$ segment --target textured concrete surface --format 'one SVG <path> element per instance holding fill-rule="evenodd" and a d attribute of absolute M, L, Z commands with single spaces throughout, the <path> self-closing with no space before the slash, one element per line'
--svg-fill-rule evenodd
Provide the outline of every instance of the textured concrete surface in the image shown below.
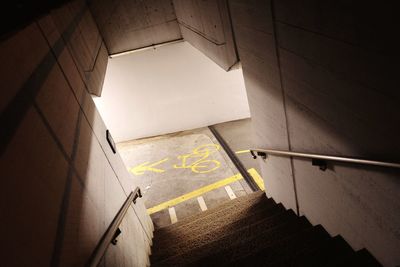
<path fill-rule="evenodd" d="M 211 133 L 206 127 L 200 129 L 162 136 L 119 143 L 118 149 L 127 167 L 130 171 L 134 182 L 142 188 L 144 201 L 147 208 L 151 208 L 159 204 L 218 181 L 232 176 L 239 173 Z M 174 206 L 178 220 L 201 211 L 198 201 L 194 198 Z M 226 191 L 223 187 L 207 193 L 203 195 L 206 205 L 210 208 L 230 199 Z M 237 197 L 247 194 L 249 190 L 245 181 L 237 181 L 229 184 Z M 165 216 L 169 216 L 168 212 L 162 211 L 151 215 L 157 228 L 170 224 L 170 220 L 166 220 Z M 197 148 L 206 145 L 211 153 L 207 155 L 193 157 L 193 152 Z M 202 160 L 198 164 L 192 165 L 198 160 Z M 190 153 L 192 157 L 185 159 Z"/>
<path fill-rule="evenodd" d="M 180 0 L 174 0 L 173 2 L 178 22 L 183 38 L 194 46 L 225 70 L 228 70 L 237 63 L 238 59 L 236 54 L 231 25 L 227 1 L 216 0 L 206 1 L 200 1 L 196 0 L 192 1 Z"/>
<path fill-rule="evenodd" d="M 289 149 L 288 135 L 286 127 L 286 121 L 283 96 L 279 74 L 279 68 L 273 32 L 271 10 L 268 8 L 269 4 L 264 1 L 230 1 L 232 20 L 236 41 L 241 62 L 251 114 L 254 134 L 254 143 L 256 147 L 287 150 Z M 277 201 L 281 202 L 288 208 L 296 210 L 296 204 L 290 159 L 284 158 L 273 158 L 271 157 L 267 164 L 260 162 L 267 196 L 273 196 Z"/>
<path fill-rule="evenodd" d="M 9 256 L 3 259 L 3 265 L 57 264 L 67 258 L 66 265 L 84 265 L 99 238 L 127 195 L 135 186 L 118 154 L 112 153 L 104 137 L 106 128 L 91 99 L 90 93 L 99 94 L 107 59 L 105 46 L 95 23 L 85 5 L 85 0 L 73 1 L 48 13 L 40 19 L 3 38 L 0 45 L 2 93 L 0 101 L 2 133 L 1 158 L 2 179 L 0 209 L 6 220 L 0 234 L 7 245 L 2 251 Z M 396 52 L 397 10 L 391 3 L 379 4 L 362 1 L 253 1 L 231 0 L 230 4 L 236 38 L 246 81 L 258 146 L 391 160 L 400 160 L 398 92 Z M 268 194 L 292 209 L 296 201 L 292 188 L 296 184 L 300 214 L 305 214 L 313 224 L 322 223 L 331 234 L 341 233 L 356 249 L 365 246 L 387 266 L 397 266 L 400 261 L 398 250 L 400 243 L 399 171 L 340 164 L 331 165 L 324 174 L 312 167 L 308 161 L 270 158 L 262 167 Z M 134 209 L 137 218 L 128 223 L 141 230 L 131 235 L 142 248 L 150 248 L 151 222 L 139 200 Z M 216 48 L 202 44 L 203 52 L 209 55 L 215 54 Z M 212 32 L 213 23 L 208 23 L 203 33 Z M 127 264 L 143 264 L 147 259 L 141 258 Z M 117 265 L 119 257 L 111 257 L 110 265 Z M 16 203 L 11 210 L 8 203 Z"/>
<path fill-rule="evenodd" d="M 304 217 L 296 217 L 292 211 L 287 211 L 281 205 L 277 205 L 274 201 L 265 197 L 261 191 L 236 199 L 217 208 L 186 219 L 179 223 L 156 231 L 151 258 L 152 266 L 265 266 L 267 262 L 269 266 L 372 266 L 377 267 L 382 266 L 365 250 L 356 252 L 350 248 L 346 242 L 339 236 L 331 238 L 321 225 L 313 227 Z"/>
<path fill-rule="evenodd" d="M 179 223 L 157 230 L 154 235 L 155 236 L 151 259 L 152 266 L 266 266 L 297 266 L 382 266 L 365 250 L 355 252 L 340 236 L 330 237 L 321 225 L 313 226 L 303 217 L 296 217 L 292 210 L 286 211 L 281 204 L 277 204 L 271 199 L 267 199 L 263 192 L 257 192 L 224 204 L 215 209 L 185 219 Z"/>
<path fill-rule="evenodd" d="M 83 81 L 91 94 L 101 96 L 101 92 L 108 59 L 108 52 L 98 28 L 85 1 L 77 0 L 69 3 L 59 8 L 52 10 L 49 16 L 45 16 L 45 19 L 41 19 L 40 24 L 48 38 L 51 45 L 58 48 L 59 43 L 58 40 L 62 37 L 74 62 L 74 64 L 80 73 L 80 77 Z M 57 31 L 51 30 L 57 27 Z M 76 80 L 70 76 L 69 79 Z M 48 20 L 49 17 L 52 19 Z"/>
<path fill-rule="evenodd" d="M 400 138 L 399 93 L 397 88 L 394 58 L 390 49 L 396 41 L 391 33 L 396 20 L 392 5 L 377 5 L 361 1 L 324 1 L 309 0 L 304 2 L 289 1 L 253 1 L 231 0 L 230 4 L 235 36 L 242 65 L 256 137 L 257 147 L 359 157 L 378 160 L 399 161 Z M 400 261 L 398 250 L 400 246 L 400 218 L 398 197 L 400 193 L 399 172 L 395 170 L 346 164 L 331 164 L 326 172 L 321 172 L 307 160 L 295 159 L 291 162 L 287 159 L 271 157 L 265 162 L 260 161 L 268 195 L 294 210 L 297 202 L 300 214 L 304 214 L 314 224 L 321 223 L 332 235 L 340 233 L 355 249 L 366 247 L 386 266 L 397 266 Z"/>
<path fill-rule="evenodd" d="M 90 1 L 90 8 L 110 53 L 113 54 L 175 40 L 182 38 L 176 17 L 172 0 L 159 0 L 141 1 L 121 0 L 119 1 Z"/>
<path fill-rule="evenodd" d="M 102 83 L 107 60 L 101 38 L 84 1 L 71 1 L 28 25 L 22 30 L 9 35 L 0 41 L 0 59 L 5 64 L 0 67 L 0 79 L 2 86 L 0 101 L 2 141 L 0 147 L 1 162 L 0 213 L 4 219 L 0 233 L 7 246 L 2 247 L 2 255 L 7 255 L 1 264 L 5 266 L 84 266 L 106 230 L 130 192 L 135 188 L 119 155 L 112 152 L 105 138 L 106 128 L 89 94 L 96 93 Z M 123 231 L 130 234 L 123 237 L 130 246 L 136 246 L 137 253 L 124 253 L 124 260 L 135 262 L 141 266 L 147 261 L 151 242 L 153 225 L 140 199 L 129 213 L 129 222 L 123 226 Z M 121 256 L 108 260 L 109 266 L 120 266 Z"/>

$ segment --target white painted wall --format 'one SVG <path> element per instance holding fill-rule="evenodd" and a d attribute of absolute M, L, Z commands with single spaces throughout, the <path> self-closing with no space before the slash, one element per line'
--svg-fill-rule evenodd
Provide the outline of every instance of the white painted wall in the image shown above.
<path fill-rule="evenodd" d="M 226 72 L 196 49 L 186 42 L 182 42 L 153 49 L 138 52 L 114 58 L 109 61 L 101 97 L 93 98 L 107 126 L 116 142 L 169 133 L 202 127 L 218 123 L 250 117 L 248 103 L 241 68 Z"/>

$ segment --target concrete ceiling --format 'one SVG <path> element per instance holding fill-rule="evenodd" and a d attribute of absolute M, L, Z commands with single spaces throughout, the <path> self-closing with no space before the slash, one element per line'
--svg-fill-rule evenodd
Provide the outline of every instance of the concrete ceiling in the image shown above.
<path fill-rule="evenodd" d="M 89 6 L 102 34 L 110 54 L 114 54 L 158 44 L 181 39 L 181 34 L 176 17 L 172 0 L 121 0 L 117 1 L 105 0 L 97 0 L 89 3 Z"/>

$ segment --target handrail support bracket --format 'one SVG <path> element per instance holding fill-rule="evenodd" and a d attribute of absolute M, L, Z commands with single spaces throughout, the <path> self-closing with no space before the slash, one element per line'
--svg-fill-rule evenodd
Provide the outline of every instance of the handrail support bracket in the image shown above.
<path fill-rule="evenodd" d="M 263 152 L 258 151 L 256 152 L 252 150 L 250 150 L 251 156 L 252 154 L 253 159 L 257 159 L 257 156 L 263 157 L 261 158 L 265 160 L 267 158 L 267 154 L 264 152 Z"/>
<path fill-rule="evenodd" d="M 138 188 L 134 197 L 132 201 L 135 205 L 136 203 L 137 198 L 141 198 L 142 196 L 142 194 L 140 188 Z"/>
<path fill-rule="evenodd" d="M 325 160 L 319 159 L 312 159 L 312 165 L 315 166 L 319 166 L 319 169 L 323 171 L 326 171 L 327 167 L 327 162 Z"/>
<path fill-rule="evenodd" d="M 122 232 L 119 227 L 118 229 L 117 227 L 117 230 L 115 232 L 111 242 L 113 245 L 116 245 L 118 241 L 117 238 Z"/>
<path fill-rule="evenodd" d="M 263 152 L 259 152 L 258 150 L 257 155 L 259 156 L 264 160 L 266 160 L 267 157 L 267 153 Z"/>

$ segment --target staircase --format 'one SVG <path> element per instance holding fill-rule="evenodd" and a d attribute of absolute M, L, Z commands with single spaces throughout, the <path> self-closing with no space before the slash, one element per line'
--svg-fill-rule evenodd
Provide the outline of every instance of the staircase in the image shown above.
<path fill-rule="evenodd" d="M 151 260 L 152 266 L 328 266 L 382 266 L 364 249 L 356 252 L 339 236 L 331 237 L 321 225 L 312 226 L 304 216 L 298 218 L 292 210 L 286 210 L 281 204 L 277 204 L 271 199 L 266 198 L 264 192 L 258 192 L 230 201 L 216 208 L 194 215 L 167 227 L 156 230 L 154 238 Z"/>

